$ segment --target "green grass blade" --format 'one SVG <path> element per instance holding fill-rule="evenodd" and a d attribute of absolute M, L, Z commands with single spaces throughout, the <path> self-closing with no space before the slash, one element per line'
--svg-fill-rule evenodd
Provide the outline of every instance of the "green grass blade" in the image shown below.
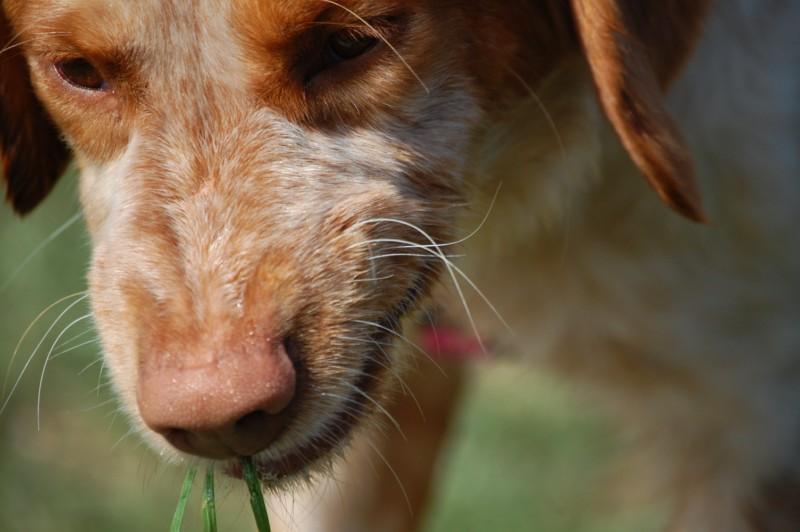
<path fill-rule="evenodd" d="M 182 487 L 180 495 L 169 532 L 180 532 L 182 525 L 188 500 L 196 474 L 196 469 L 192 467 L 188 468 Z"/>
<path fill-rule="evenodd" d="M 214 469 L 213 465 L 209 465 L 206 474 L 203 499 L 202 509 L 204 528 L 204 532 L 217 532 L 217 523 L 215 501 L 214 476 Z"/>
<path fill-rule="evenodd" d="M 250 493 L 250 501 L 254 516 L 259 532 L 270 532 L 270 528 L 268 516 L 260 483 L 251 458 L 242 458 L 241 462 L 243 470 L 243 475 Z"/>

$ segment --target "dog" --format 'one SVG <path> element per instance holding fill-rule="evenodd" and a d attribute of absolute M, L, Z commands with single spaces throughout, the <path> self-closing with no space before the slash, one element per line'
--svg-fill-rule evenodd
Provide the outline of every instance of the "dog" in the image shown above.
<path fill-rule="evenodd" d="M 71 159 L 80 170 L 80 196 L 94 247 L 89 279 L 93 312 L 115 387 L 145 441 L 168 458 L 198 456 L 227 463 L 242 455 L 254 455 L 264 482 L 279 487 L 325 466 L 367 427 L 390 415 L 397 374 L 412 356 L 402 341 L 420 311 L 435 304 L 439 319 L 484 346 L 522 354 L 601 398 L 637 436 L 643 465 L 636 472 L 671 509 L 668 531 L 786 532 L 800 530 L 800 252 L 793 234 L 800 206 L 799 4 L 790 0 L 470 0 L 234 0 L 3 0 L 0 26 L 0 144 L 8 199 L 18 214 L 26 214 L 45 197 Z M 441 437 L 405 442 L 396 459 L 433 464 Z M 441 434 L 454 401 L 443 389 L 421 401 L 441 412 Z M 410 530 L 416 525 L 399 521 L 345 526 L 347 530 Z M 430 474 L 416 476 L 414 505 L 422 504 Z"/>

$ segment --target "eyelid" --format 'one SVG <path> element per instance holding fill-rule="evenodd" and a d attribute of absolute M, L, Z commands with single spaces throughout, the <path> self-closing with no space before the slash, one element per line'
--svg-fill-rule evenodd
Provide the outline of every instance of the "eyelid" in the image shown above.
<path fill-rule="evenodd" d="M 312 62 L 310 66 L 304 69 L 303 86 L 310 87 L 314 82 L 316 78 L 338 67 L 344 68 L 355 65 L 369 57 L 375 57 L 379 52 L 394 48 L 397 44 L 391 44 L 395 36 L 402 34 L 406 26 L 408 18 L 405 14 L 394 14 L 371 17 L 363 19 L 366 23 L 359 21 L 354 21 L 350 23 L 338 23 L 331 21 L 318 21 L 313 25 L 326 27 L 321 35 L 317 37 L 312 53 L 319 54 L 318 58 Z M 340 63 L 327 66 L 321 58 L 327 49 L 329 41 L 334 35 L 342 31 L 352 32 L 354 36 L 376 39 L 376 44 L 361 55 Z"/>
<path fill-rule="evenodd" d="M 63 82 L 78 90 L 97 93 L 106 92 L 110 91 L 110 82 L 107 76 L 102 69 L 89 59 L 82 57 L 71 57 L 58 60 L 54 62 L 52 67 Z M 73 80 L 65 68 L 70 63 L 83 62 L 96 72 L 102 82 L 101 86 L 97 88 L 82 85 Z"/>

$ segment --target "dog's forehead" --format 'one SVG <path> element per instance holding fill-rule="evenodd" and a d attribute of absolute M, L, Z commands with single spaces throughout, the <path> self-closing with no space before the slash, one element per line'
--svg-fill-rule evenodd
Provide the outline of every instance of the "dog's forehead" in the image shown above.
<path fill-rule="evenodd" d="M 92 35 L 102 35 L 111 40 L 154 44 L 168 42 L 190 32 L 201 42 L 217 36 L 211 29 L 224 26 L 232 37 L 257 37 L 264 40 L 279 40 L 289 38 L 333 12 L 332 18 L 343 17 L 357 20 L 380 14 L 384 14 L 423 3 L 419 0 L 295 0 L 289 2 L 282 0 L 138 0 L 134 2 L 127 0 L 4 0 L 3 5 L 25 30 L 35 30 L 35 26 L 66 27 L 77 34 L 85 31 Z"/>
<path fill-rule="evenodd" d="M 43 49 L 75 53 L 102 60 L 109 59 L 131 64 L 133 70 L 144 74 L 150 87 L 162 91 L 161 82 L 203 77 L 205 81 L 242 88 L 264 82 L 264 73 L 272 71 L 284 73 L 302 52 L 302 36 L 314 28 L 329 27 L 331 31 L 352 24 L 368 23 L 369 18 L 408 10 L 426 0 L 242 0 L 63 0 L 5 0 L 4 6 L 15 23 L 21 39 L 31 42 L 44 42 Z M 281 75 L 274 83 L 286 82 Z"/>

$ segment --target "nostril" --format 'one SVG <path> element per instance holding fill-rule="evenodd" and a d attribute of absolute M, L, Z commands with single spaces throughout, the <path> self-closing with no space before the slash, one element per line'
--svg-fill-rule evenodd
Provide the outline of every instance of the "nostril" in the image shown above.
<path fill-rule="evenodd" d="M 296 371 L 298 368 L 300 356 L 300 344 L 295 336 L 290 334 L 285 337 L 282 342 L 282 346 L 287 356 L 291 362 Z"/>
<path fill-rule="evenodd" d="M 274 415 L 262 410 L 258 410 L 249 413 L 237 420 L 234 424 L 234 428 L 236 439 L 241 446 L 251 449 L 253 453 L 258 452 L 277 439 L 287 424 L 287 418 L 285 414 Z M 239 453 L 242 454 L 251 454 L 249 453 Z"/>
<path fill-rule="evenodd" d="M 192 447 L 190 441 L 190 432 L 186 430 L 178 428 L 169 428 L 161 431 L 161 434 L 175 447 L 186 452 L 191 452 Z"/>
<path fill-rule="evenodd" d="M 235 423 L 235 427 L 237 431 L 250 432 L 258 431 L 268 424 L 269 415 L 266 412 L 258 410 L 245 415 L 238 419 Z"/>

